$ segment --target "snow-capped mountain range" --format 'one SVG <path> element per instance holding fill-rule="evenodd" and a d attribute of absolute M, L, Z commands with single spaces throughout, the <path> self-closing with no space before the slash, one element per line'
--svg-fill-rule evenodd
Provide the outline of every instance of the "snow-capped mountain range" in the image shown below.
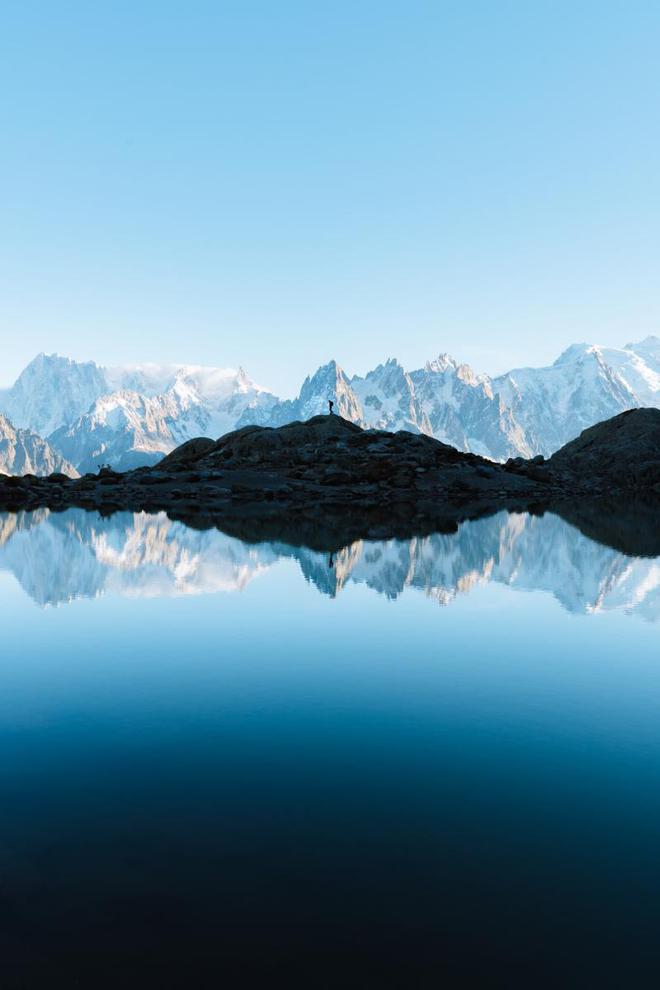
<path fill-rule="evenodd" d="M 140 597 L 173 596 L 243 591 L 252 581 L 284 560 L 295 560 L 305 580 L 323 594 L 334 597 L 351 585 L 363 585 L 391 599 L 415 589 L 442 606 L 490 581 L 521 591 L 541 591 L 551 595 L 568 611 L 583 614 L 618 608 L 650 620 L 660 619 L 660 559 L 632 557 L 593 541 L 558 516 L 548 513 L 542 517 L 503 512 L 461 525 L 455 533 L 379 541 L 358 540 L 332 555 L 282 543 L 249 544 L 214 529 L 201 531 L 170 520 L 166 515 L 122 512 L 106 518 L 76 508 L 55 514 L 45 508 L 31 513 L 0 514 L 0 569 L 11 573 L 38 605 L 57 604 L 108 593 Z"/>
<path fill-rule="evenodd" d="M 104 368 L 92 362 L 80 362 L 57 355 L 39 354 L 24 370 L 10 389 L 0 391 L 0 409 L 15 426 L 27 428 L 48 439 L 49 444 L 81 472 L 96 471 L 100 461 L 122 470 L 154 463 L 185 440 L 201 435 L 219 436 L 234 428 L 239 418 L 251 409 L 267 409 L 277 401 L 274 396 L 251 381 L 242 369 L 209 368 L 190 365 L 147 365 Z"/>
<path fill-rule="evenodd" d="M 154 462 L 186 440 L 198 435 L 216 436 L 245 425 L 277 426 L 327 411 L 330 398 L 338 414 L 363 426 L 427 433 L 462 450 L 472 451 L 497 460 L 518 456 L 549 455 L 590 425 L 636 406 L 660 406 L 660 337 L 650 337 L 619 349 L 586 344 L 573 344 L 548 368 L 519 368 L 494 378 L 479 374 L 444 353 L 418 370 L 407 371 L 393 358 L 364 375 L 348 375 L 333 359 L 305 380 L 297 397 L 283 401 L 251 380 L 243 370 L 185 365 L 138 365 L 107 368 L 54 355 L 39 354 L 24 370 L 11 388 L 0 390 L 0 437 L 11 447 L 10 433 L 25 430 L 45 441 L 43 457 L 25 459 L 6 453 L 4 464 L 47 474 L 56 457 L 83 473 L 107 462 L 119 470 Z"/>

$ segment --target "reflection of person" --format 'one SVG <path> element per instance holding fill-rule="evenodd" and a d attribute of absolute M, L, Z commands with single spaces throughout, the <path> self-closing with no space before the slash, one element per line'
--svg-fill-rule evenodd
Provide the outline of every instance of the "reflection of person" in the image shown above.
<path fill-rule="evenodd" d="M 333 414 L 333 408 L 334 404 L 333 400 L 328 400 L 329 410 L 329 414 Z"/>

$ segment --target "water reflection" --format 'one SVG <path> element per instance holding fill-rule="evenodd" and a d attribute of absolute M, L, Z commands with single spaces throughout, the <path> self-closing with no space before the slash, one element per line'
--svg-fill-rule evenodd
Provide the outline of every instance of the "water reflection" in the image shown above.
<path fill-rule="evenodd" d="M 250 543 L 216 529 L 198 530 L 163 514 L 119 513 L 107 518 L 75 508 L 59 514 L 44 509 L 33 513 L 0 514 L 0 568 L 13 574 L 26 593 L 39 605 L 53 605 L 110 593 L 126 596 L 157 597 L 240 591 L 261 574 L 286 558 L 295 561 L 306 581 L 323 594 L 334 597 L 351 585 L 364 585 L 391 600 L 414 588 L 443 606 L 483 583 L 494 582 L 527 591 L 541 591 L 551 594 L 571 613 L 589 613 L 607 609 L 621 609 L 654 621 L 660 614 L 660 557 L 638 557 L 618 549 L 626 545 L 626 524 L 606 515 L 597 525 L 593 515 L 566 514 L 571 523 L 551 511 L 542 515 L 502 512 L 460 524 L 455 531 L 400 539 L 359 539 L 328 553 L 279 541 Z M 604 525 L 616 535 L 608 546 L 585 534 Z M 633 528 L 639 551 L 655 543 L 644 544 L 639 526 Z"/>

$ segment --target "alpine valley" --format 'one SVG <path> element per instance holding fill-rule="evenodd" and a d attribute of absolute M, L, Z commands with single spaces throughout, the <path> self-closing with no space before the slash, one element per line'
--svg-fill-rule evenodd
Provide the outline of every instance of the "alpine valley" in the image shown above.
<path fill-rule="evenodd" d="M 410 372 L 393 358 L 364 375 L 348 375 L 333 359 L 305 380 L 296 399 L 282 400 L 250 379 L 243 370 L 185 365 L 132 365 L 109 367 L 41 353 L 26 367 L 11 387 L 0 391 L 0 472 L 43 475 L 58 471 L 75 476 L 108 464 L 120 471 L 153 464 L 187 440 L 201 435 L 216 438 L 243 425 L 279 426 L 326 412 L 331 398 L 339 415 L 363 427 L 428 434 L 463 451 L 473 452 L 500 462 L 510 457 L 549 456 L 589 426 L 635 407 L 660 407 L 660 337 L 650 337 L 618 349 L 586 344 L 573 344 L 548 368 L 519 368 L 494 378 L 479 374 L 445 354 Z"/>

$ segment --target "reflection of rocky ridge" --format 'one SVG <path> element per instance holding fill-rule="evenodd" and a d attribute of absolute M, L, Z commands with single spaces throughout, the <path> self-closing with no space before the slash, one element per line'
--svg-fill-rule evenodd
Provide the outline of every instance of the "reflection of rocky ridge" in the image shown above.
<path fill-rule="evenodd" d="M 592 540 L 552 513 L 541 516 L 503 512 L 462 524 L 455 532 L 386 540 L 358 540 L 331 554 L 275 542 L 249 544 L 216 529 L 194 530 L 161 514 L 119 513 L 107 518 L 72 508 L 62 513 L 39 512 L 0 515 L 0 568 L 11 571 L 27 593 L 39 604 L 55 604 L 107 592 L 148 597 L 242 590 L 255 577 L 285 557 L 297 562 L 306 580 L 323 593 L 335 597 L 348 583 L 363 584 L 393 600 L 409 588 L 416 588 L 444 605 L 481 583 L 496 582 L 521 590 L 537 590 L 551 593 L 568 611 L 581 613 L 613 608 L 628 609 L 651 619 L 660 615 L 660 558 L 633 558 Z"/>

